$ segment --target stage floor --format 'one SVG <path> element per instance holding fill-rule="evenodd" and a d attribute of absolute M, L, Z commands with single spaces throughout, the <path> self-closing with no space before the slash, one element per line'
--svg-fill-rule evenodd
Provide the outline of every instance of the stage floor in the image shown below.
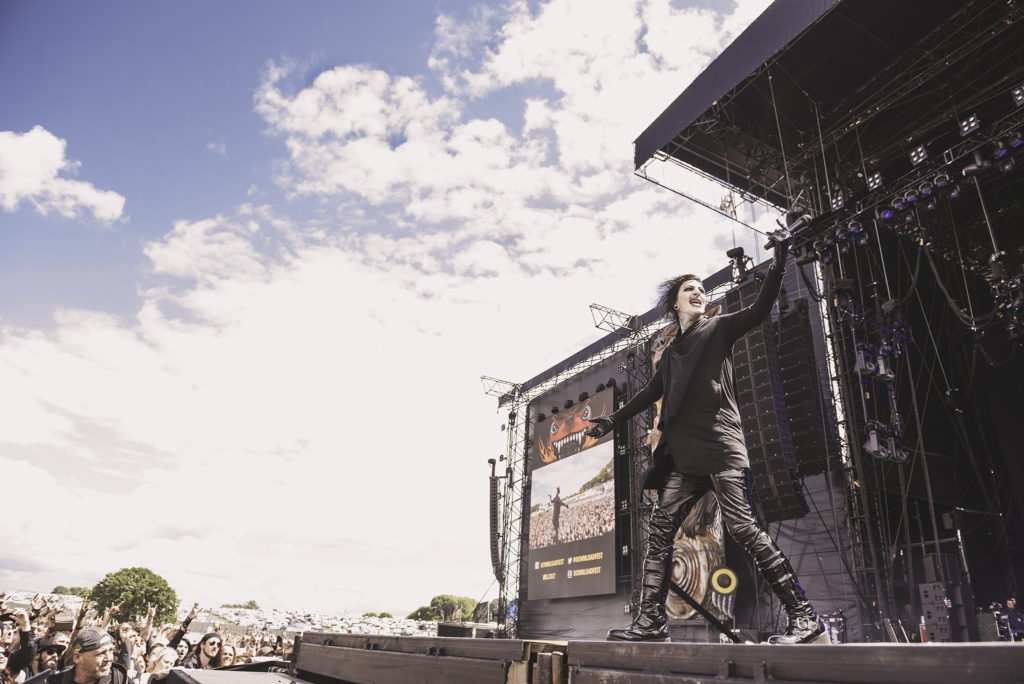
<path fill-rule="evenodd" d="M 763 644 L 626 643 L 597 640 L 557 642 L 524 640 L 404 637 L 318 633 L 303 634 L 296 663 L 297 676 L 321 684 L 332 682 L 481 682 L 535 684 L 655 684 L 680 682 L 729 684 L 741 682 L 821 683 L 927 684 L 965 682 L 980 684 L 1024 681 L 1024 643 L 999 642 L 912 644 L 863 644 L 774 646 Z"/>

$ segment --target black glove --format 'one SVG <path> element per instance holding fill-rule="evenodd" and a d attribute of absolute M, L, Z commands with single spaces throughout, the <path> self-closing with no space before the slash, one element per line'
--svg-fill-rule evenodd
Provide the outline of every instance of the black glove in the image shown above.
<path fill-rule="evenodd" d="M 614 421 L 609 416 L 600 416 L 593 419 L 587 420 L 594 425 L 587 429 L 585 433 L 588 436 L 594 438 L 600 438 L 606 435 L 614 429 L 615 425 Z"/>

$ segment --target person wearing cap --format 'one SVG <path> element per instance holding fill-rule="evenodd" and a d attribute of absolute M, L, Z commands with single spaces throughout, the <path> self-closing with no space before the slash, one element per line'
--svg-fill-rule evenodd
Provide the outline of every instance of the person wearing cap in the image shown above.
<path fill-rule="evenodd" d="M 16 680 L 21 672 L 29 669 L 36 654 L 36 649 L 31 622 L 27 610 L 20 610 L 0 615 L 0 647 L 8 658 L 7 669 Z"/>
<path fill-rule="evenodd" d="M 209 632 L 204 635 L 190 653 L 180 662 L 179 666 L 188 669 L 211 669 L 221 667 L 222 661 L 221 655 L 222 651 L 221 647 L 223 640 L 220 634 L 216 632 Z"/>
<path fill-rule="evenodd" d="M 32 664 L 31 670 L 33 675 L 47 674 L 56 673 L 59 669 L 59 662 L 60 656 L 66 648 L 65 646 L 52 640 L 51 638 L 45 637 L 36 644 L 37 655 Z"/>
<path fill-rule="evenodd" d="M 45 684 L 134 684 L 134 680 L 130 679 L 125 663 L 131 659 L 131 641 L 124 642 L 116 656 L 113 638 L 109 633 L 97 627 L 88 626 L 82 628 L 76 635 L 71 643 L 70 649 L 72 665 L 66 669 L 49 675 L 45 679 Z M 29 680 L 24 683 L 29 684 Z"/>

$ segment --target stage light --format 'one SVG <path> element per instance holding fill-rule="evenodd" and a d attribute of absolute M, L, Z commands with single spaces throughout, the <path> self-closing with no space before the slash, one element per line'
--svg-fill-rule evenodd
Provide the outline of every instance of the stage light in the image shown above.
<path fill-rule="evenodd" d="M 922 181 L 918 187 L 918 191 L 921 197 L 929 195 L 933 192 L 935 187 L 934 183 L 930 180 L 926 180 Z"/>
<path fill-rule="evenodd" d="M 921 205 L 925 211 L 934 211 L 937 207 L 937 198 L 933 195 L 928 195 L 921 203 Z"/>
<path fill-rule="evenodd" d="M 1024 85 L 1021 85 L 1014 88 L 1011 92 L 1011 94 L 1016 105 L 1019 106 L 1024 105 Z"/>
<path fill-rule="evenodd" d="M 1006 143 L 1000 140 L 995 142 L 995 157 L 999 159 L 1003 158 L 1009 151 Z"/>
<path fill-rule="evenodd" d="M 963 176 L 967 177 L 972 176 L 979 175 L 990 170 L 993 166 L 991 161 L 983 158 L 980 150 L 973 151 L 974 163 L 964 166 L 961 171 Z"/>
<path fill-rule="evenodd" d="M 958 199 L 960 192 L 960 188 L 958 184 L 953 184 L 955 185 L 950 186 L 947 192 L 947 196 L 951 199 Z"/>
<path fill-rule="evenodd" d="M 894 210 L 892 206 L 888 205 L 882 205 L 875 208 L 875 216 L 876 220 L 888 220 L 892 218 Z"/>
<path fill-rule="evenodd" d="M 961 136 L 965 137 L 980 128 L 980 122 L 976 114 L 972 114 L 960 122 L 959 127 Z"/>
<path fill-rule="evenodd" d="M 566 410 L 570 408 L 574 405 L 574 401 L 570 399 L 568 399 L 564 402 L 563 406 Z"/>
<path fill-rule="evenodd" d="M 844 194 L 841 190 L 837 189 L 833 194 L 831 200 L 831 207 L 833 211 L 837 211 L 843 208 L 845 201 Z"/>
<path fill-rule="evenodd" d="M 588 392 L 584 391 L 579 395 L 578 400 L 578 401 L 582 402 L 587 400 L 589 396 Z"/>
<path fill-rule="evenodd" d="M 873 191 L 881 187 L 883 183 L 883 180 L 880 172 L 875 172 L 868 177 L 866 182 L 869 191 Z"/>
<path fill-rule="evenodd" d="M 870 240 L 870 234 L 867 232 L 862 232 L 857 235 L 856 240 L 856 244 L 859 246 L 864 246 L 868 244 Z"/>
<path fill-rule="evenodd" d="M 927 151 L 923 145 L 922 144 L 910 151 L 909 156 L 913 166 L 917 166 L 927 158 Z"/>
<path fill-rule="evenodd" d="M 934 186 L 939 188 L 943 188 L 947 186 L 952 182 L 951 178 L 946 172 L 941 172 L 935 176 L 933 182 Z"/>
<path fill-rule="evenodd" d="M 559 413 L 560 409 L 556 406 L 550 409 L 551 414 L 554 415 L 558 413 Z"/>
<path fill-rule="evenodd" d="M 814 251 L 817 255 L 819 260 L 824 264 L 830 264 L 832 259 L 831 252 L 826 246 L 825 242 L 820 239 L 814 241 L 813 246 Z"/>
<path fill-rule="evenodd" d="M 537 414 L 536 422 L 538 423 L 542 422 L 546 419 L 546 415 L 542 412 Z"/>
<path fill-rule="evenodd" d="M 916 222 L 916 214 L 912 208 L 906 211 L 902 214 L 903 222 L 906 224 L 911 224 Z"/>
<path fill-rule="evenodd" d="M 616 381 L 614 377 L 612 377 L 607 380 L 605 384 L 608 388 L 615 388 L 616 386 Z"/>
<path fill-rule="evenodd" d="M 904 196 L 898 196 L 898 195 L 893 198 L 892 205 L 892 209 L 897 212 L 901 211 L 907 207 L 907 202 Z"/>
<path fill-rule="evenodd" d="M 838 226 L 835 231 L 835 238 L 837 242 L 841 242 L 847 240 L 849 236 L 846 228 L 842 226 Z"/>
<path fill-rule="evenodd" d="M 999 165 L 998 165 L 1000 172 L 1007 173 L 1015 169 L 1015 162 L 1014 157 L 1010 156 L 1000 160 Z"/>
<path fill-rule="evenodd" d="M 748 264 L 749 258 L 745 257 L 743 246 L 738 246 L 727 251 L 726 254 L 730 261 L 731 272 L 733 282 L 739 283 L 746 279 L 748 272 Z"/>
<path fill-rule="evenodd" d="M 906 191 L 905 192 L 903 197 L 906 203 L 916 202 L 919 197 L 919 193 L 917 188 L 911 188 Z"/>
<path fill-rule="evenodd" d="M 850 234 L 855 235 L 861 233 L 863 229 L 863 225 L 861 221 L 857 219 L 851 219 L 847 225 L 847 229 Z"/>
<path fill-rule="evenodd" d="M 1017 131 L 1012 131 L 1008 138 L 1008 143 L 1011 148 L 1015 149 L 1021 146 L 1024 142 L 1024 137 Z"/>
<path fill-rule="evenodd" d="M 596 393 L 600 393 L 602 391 L 606 389 L 606 387 L 604 383 L 602 383 L 597 386 Z"/>

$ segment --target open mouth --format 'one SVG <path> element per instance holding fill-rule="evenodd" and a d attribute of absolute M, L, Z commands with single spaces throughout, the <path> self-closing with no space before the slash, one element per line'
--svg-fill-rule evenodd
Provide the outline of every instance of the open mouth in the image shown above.
<path fill-rule="evenodd" d="M 567 436 L 553 442 L 553 445 L 558 459 L 574 455 L 581 450 L 586 437 L 582 430 L 577 432 L 572 433 Z"/>

